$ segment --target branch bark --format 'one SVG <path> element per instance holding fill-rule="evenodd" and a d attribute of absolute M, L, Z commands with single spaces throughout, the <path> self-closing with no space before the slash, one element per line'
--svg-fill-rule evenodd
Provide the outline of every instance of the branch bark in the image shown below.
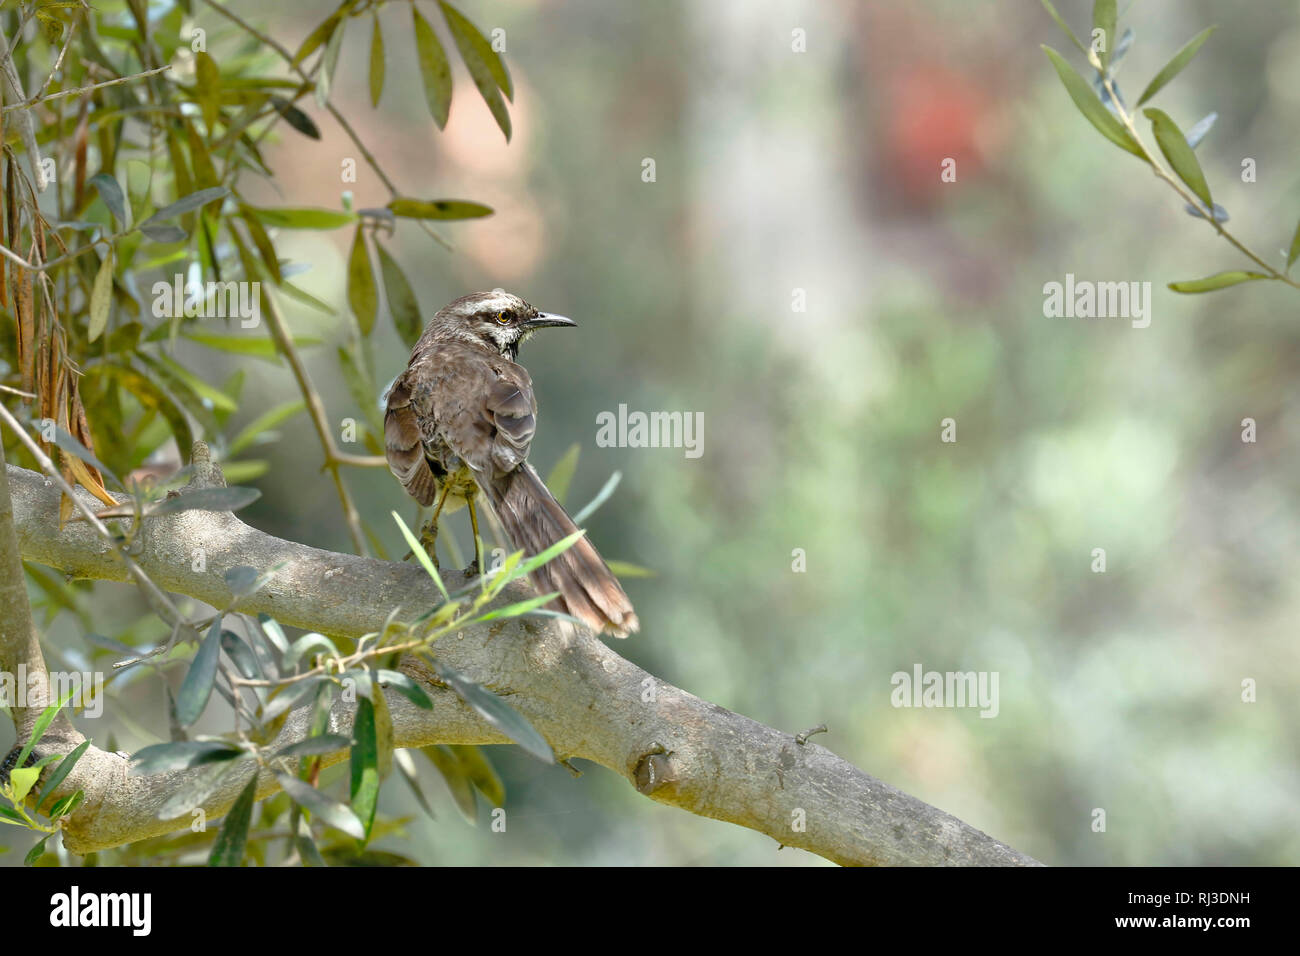
<path fill-rule="evenodd" d="M 587 759 L 615 771 L 651 799 L 707 817 L 736 823 L 844 865 L 1036 865 L 1036 861 L 933 807 L 876 779 L 825 749 L 693 696 L 621 658 L 592 634 L 562 621 L 514 619 L 464 631 L 435 645 L 439 659 L 506 698 L 550 741 L 559 757 Z M 268 613 L 283 623 L 351 638 L 379 629 L 394 605 L 414 617 L 439 600 L 433 585 L 418 567 L 319 550 L 262 533 L 228 513 L 190 511 L 146 520 L 136 561 L 159 586 L 222 607 L 232 600 L 223 573 L 237 564 L 265 568 L 287 562 L 266 588 L 241 602 L 241 611 Z M 204 768 L 145 777 L 129 775 L 126 758 L 90 747 L 59 792 L 83 788 L 87 800 L 67 823 L 63 842 L 75 854 L 112 847 L 189 826 L 189 818 L 157 820 L 157 808 Z M 80 521 L 58 529 L 58 489 L 40 474 L 7 465 L 19 546 L 24 557 L 81 578 L 124 581 L 128 573 L 108 543 Z M 417 747 L 437 743 L 487 744 L 508 742 L 413 658 L 401 666 L 433 696 L 435 708 L 421 711 L 398 694 L 388 694 L 397 747 Z M 233 775 L 202 804 L 210 819 L 225 813 L 247 780 Z M 277 742 L 286 743 L 306 736 L 309 708 L 291 713 Z M 339 703 L 331 716 L 332 732 L 349 732 L 353 706 Z M 190 488 L 220 480 L 215 466 L 207 476 L 198 468 Z M 502 602 L 529 597 L 525 584 L 507 587 Z M 273 776 L 262 770 L 259 798 L 277 790 Z M 206 571 L 192 571 L 192 553 L 201 547 L 207 556 Z M 444 575 L 450 588 L 468 583 L 452 572 Z M 331 764 L 347 758 L 342 750 L 325 758 Z M 196 444 L 196 461 L 207 457 Z"/>

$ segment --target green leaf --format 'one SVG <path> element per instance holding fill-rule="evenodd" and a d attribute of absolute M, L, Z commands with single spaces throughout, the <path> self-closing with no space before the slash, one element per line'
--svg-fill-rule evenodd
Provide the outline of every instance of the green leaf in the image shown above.
<path fill-rule="evenodd" d="M 283 228 L 327 230 L 349 225 L 357 221 L 356 213 L 316 208 L 265 208 L 249 207 L 255 216 L 268 226 Z"/>
<path fill-rule="evenodd" d="M 1235 270 L 1222 272 L 1202 279 L 1181 281 L 1169 283 L 1168 287 L 1173 291 L 1187 294 L 1213 291 L 1249 281 L 1273 278 L 1265 274 L 1256 272 Z"/>
<path fill-rule="evenodd" d="M 492 807 L 497 808 L 504 806 L 506 794 L 504 783 L 479 746 L 467 745 L 449 745 L 450 750 L 457 758 L 472 782 L 482 793 Z"/>
<path fill-rule="evenodd" d="M 317 652 L 333 656 L 339 654 L 333 642 L 321 634 L 313 632 L 302 636 L 295 640 L 283 658 L 283 665 L 286 670 L 292 670 L 308 653 Z"/>
<path fill-rule="evenodd" d="M 139 231 L 152 241 L 162 244 L 169 244 L 183 241 L 188 237 L 188 233 L 182 228 L 166 224 L 146 224 L 139 225 Z"/>
<path fill-rule="evenodd" d="M 338 829 L 359 840 L 365 840 L 366 832 L 361 822 L 351 808 L 328 797 L 315 788 L 293 776 L 277 769 L 275 775 L 282 788 L 293 801 L 323 822 Z"/>
<path fill-rule="evenodd" d="M 93 342 L 97 340 L 107 326 L 112 300 L 113 275 L 114 271 L 114 255 L 110 245 L 98 269 L 93 284 L 89 302 L 88 341 Z"/>
<path fill-rule="evenodd" d="M 182 726 L 190 726 L 199 719 L 209 700 L 215 681 L 220 650 L 221 620 L 219 615 L 210 627 L 208 635 L 201 644 L 188 670 L 177 695 L 177 716 Z"/>
<path fill-rule="evenodd" d="M 1097 30 L 1102 30 L 1104 34 L 1104 49 L 1098 55 L 1104 69 L 1109 65 L 1111 56 L 1115 46 L 1116 40 L 1117 7 L 1116 0 L 1095 0 L 1093 10 L 1093 19 L 1094 35 Z"/>
<path fill-rule="evenodd" d="M 1185 68 L 1211 34 L 1218 28 L 1216 24 L 1204 30 L 1185 45 L 1151 81 L 1138 99 L 1136 106 L 1140 106 L 1152 98 L 1180 72 Z"/>
<path fill-rule="evenodd" d="M 447 220 L 460 220 L 484 217 L 494 213 L 491 207 L 475 202 L 459 200 L 420 200 L 405 198 L 396 198 L 389 202 L 387 207 L 394 215 L 404 218 Z"/>
<path fill-rule="evenodd" d="M 384 684 L 391 687 L 421 709 L 433 709 L 433 703 L 423 688 L 404 673 L 387 669 L 381 669 L 377 671 L 377 678 Z"/>
<path fill-rule="evenodd" d="M 328 42 L 318 70 L 316 76 L 316 84 L 314 92 L 316 102 L 320 108 L 324 109 L 328 101 L 333 77 L 337 64 L 345 29 L 341 26 L 332 33 Z"/>
<path fill-rule="evenodd" d="M 503 63 L 488 42 L 470 21 L 444 0 L 440 0 L 440 6 L 457 47 L 480 94 L 486 103 L 508 142 L 511 137 L 511 121 L 500 92 L 505 91 L 508 98 L 512 94 L 510 78 Z"/>
<path fill-rule="evenodd" d="M 272 645 L 282 654 L 289 650 L 289 644 L 281 626 L 274 618 L 264 612 L 260 612 L 257 617 L 262 630 Z"/>
<path fill-rule="evenodd" d="M 262 711 L 263 721 L 271 721 L 281 714 L 304 705 L 310 698 L 318 693 L 322 685 L 330 686 L 326 677 L 318 676 L 289 685 L 282 685 L 283 689 L 272 690 L 272 695 L 268 695 L 269 701 Z"/>
<path fill-rule="evenodd" d="M 414 346 L 422 331 L 422 320 L 418 301 L 405 275 L 396 261 L 380 243 L 376 241 L 375 246 L 378 256 L 386 301 L 396 329 L 404 344 L 409 348 Z"/>
<path fill-rule="evenodd" d="M 89 747 L 91 742 L 88 738 L 71 752 L 64 757 L 53 771 L 37 797 L 35 808 L 39 811 L 49 797 L 68 775 Z"/>
<path fill-rule="evenodd" d="M 232 774 L 244 772 L 252 758 L 227 761 L 200 768 L 196 774 L 186 779 L 167 799 L 158 809 L 155 815 L 158 820 L 169 820 L 191 814 L 194 809 L 201 806 L 219 787 L 223 779 Z"/>
<path fill-rule="evenodd" d="M 512 618 L 521 616 L 548 603 L 558 596 L 559 592 L 552 592 L 545 595 L 541 595 L 492 610 L 477 617 L 476 621 L 483 622 L 492 620 Z"/>
<path fill-rule="evenodd" d="M 608 500 L 621 481 L 621 472 L 615 471 L 593 499 L 573 516 L 574 524 L 580 524 L 584 521 Z"/>
<path fill-rule="evenodd" d="M 463 700 L 490 724 L 521 746 L 527 752 L 546 763 L 555 763 L 554 755 L 549 744 L 518 711 L 508 705 L 503 699 L 449 667 L 439 664 L 438 674 Z"/>
<path fill-rule="evenodd" d="M 95 186 L 102 200 L 119 226 L 125 227 L 128 223 L 126 202 L 121 187 L 113 177 L 107 172 L 102 172 L 90 178 L 89 184 Z"/>
<path fill-rule="evenodd" d="M 233 413 L 238 407 L 236 402 L 222 391 L 180 365 L 168 356 L 164 354 L 156 357 L 153 361 L 168 374 L 202 398 L 208 400 L 216 410 Z"/>
<path fill-rule="evenodd" d="M 563 505 L 579 460 L 581 447 L 580 443 L 574 443 L 566 451 L 553 468 L 545 480 L 545 484 L 557 501 Z"/>
<path fill-rule="evenodd" d="M 227 814 L 219 831 L 209 858 L 208 865 L 214 867 L 237 866 L 242 862 L 247 842 L 256 795 L 258 775 L 255 771 Z"/>
<path fill-rule="evenodd" d="M 431 116 L 439 129 L 445 128 L 451 103 L 453 82 L 449 61 L 440 41 L 430 25 L 412 3 L 412 9 L 417 56 L 427 104 Z"/>
<path fill-rule="evenodd" d="M 352 0 L 348 0 L 308 35 L 291 60 L 291 66 L 296 66 L 323 44 L 328 42 L 339 25 L 344 15 L 353 4 Z"/>
<path fill-rule="evenodd" d="M 251 648 L 240 636 L 229 630 L 223 630 L 221 637 L 221 647 L 234 664 L 242 677 L 249 680 L 260 679 L 264 677 L 260 664 Z M 227 581 L 231 573 L 227 571 Z"/>
<path fill-rule="evenodd" d="M 367 421 L 376 432 L 382 433 L 384 426 L 377 400 L 378 391 L 373 382 L 365 349 L 363 343 L 357 342 L 339 346 L 336 352 L 339 364 L 339 369 L 354 400 L 365 416 Z"/>
<path fill-rule="evenodd" d="M 229 194 L 229 188 L 218 186 L 199 190 L 181 198 L 159 210 L 141 224 L 142 230 L 146 224 L 161 223 L 199 208 L 211 202 L 224 197 Z"/>
<path fill-rule="evenodd" d="M 1209 188 L 1193 149 L 1188 143 L 1186 137 L 1171 117 L 1158 108 L 1147 108 L 1143 114 L 1152 122 L 1155 138 L 1162 153 L 1180 179 L 1202 200 L 1208 210 L 1213 211 L 1213 204 Z"/>
<path fill-rule="evenodd" d="M 15 802 L 21 803 L 35 785 L 41 773 L 41 768 L 34 765 L 30 767 L 15 767 L 10 773 L 9 783 L 12 788 Z"/>
<path fill-rule="evenodd" d="M 272 95 L 270 100 L 273 107 L 290 126 L 305 136 L 317 140 L 322 138 L 318 127 L 310 117 L 288 100 L 282 97 Z"/>
<path fill-rule="evenodd" d="M 1298 223 L 1296 230 L 1291 243 L 1289 253 L 1287 259 L 1287 270 L 1300 258 L 1300 223 Z"/>
<path fill-rule="evenodd" d="M 417 771 L 412 758 L 407 750 L 398 749 L 394 754 L 394 760 L 420 806 L 431 819 L 436 819 L 436 815 L 428 801 L 420 785 Z"/>
<path fill-rule="evenodd" d="M 374 705 L 369 699 L 359 696 L 353 726 L 354 741 L 350 756 L 350 791 L 351 807 L 363 825 L 365 835 L 364 839 L 368 839 L 373 825 L 380 784 L 378 765 L 378 749 Z"/>
<path fill-rule="evenodd" d="M 628 562 L 612 560 L 607 560 L 607 567 L 619 578 L 644 578 L 657 576 L 657 572 L 651 569 Z"/>
<path fill-rule="evenodd" d="M 130 760 L 132 774 L 146 776 L 169 771 L 187 769 L 208 764 L 225 762 L 241 756 L 244 752 L 235 745 L 221 741 L 175 741 L 148 746 L 133 754 Z"/>
<path fill-rule="evenodd" d="M 262 223 L 257 217 L 252 209 L 246 206 L 241 206 L 240 216 L 244 221 L 265 268 L 267 273 L 277 286 L 282 282 L 282 275 L 276 251 Z"/>
<path fill-rule="evenodd" d="M 1086 55 L 1087 50 L 1064 20 L 1048 0 L 1041 0 L 1042 5 L 1057 24 L 1080 51 Z"/>
<path fill-rule="evenodd" d="M 421 752 L 435 767 L 443 778 L 459 811 L 470 825 L 476 825 L 477 809 L 473 786 L 467 770 L 456 755 L 445 745 L 431 745 L 421 748 Z"/>
<path fill-rule="evenodd" d="M 199 51 L 195 55 L 196 89 L 197 99 L 201 107 L 205 125 L 210 136 L 220 116 L 221 78 L 220 71 L 214 59 L 207 52 Z"/>
<path fill-rule="evenodd" d="M 432 562 L 429 556 L 419 541 L 411 532 L 397 512 L 393 511 L 391 513 L 410 549 L 440 591 L 445 601 L 450 601 L 450 597 L 437 569 Z"/>
<path fill-rule="evenodd" d="M 233 457 L 251 445 L 258 437 L 306 409 L 305 400 L 295 399 L 284 403 L 260 415 L 246 426 L 231 440 L 227 453 Z"/>
<path fill-rule="evenodd" d="M 192 448 L 193 440 L 189 420 L 173 398 L 150 379 L 130 366 L 105 363 L 90 367 L 87 374 L 103 374 L 120 382 L 140 404 L 144 409 L 158 412 L 165 421 L 179 448 Z"/>
<path fill-rule="evenodd" d="M 370 52 L 369 71 L 369 90 L 373 107 L 378 107 L 381 98 L 385 80 L 384 42 L 377 9 L 373 19 L 373 28 Z"/>
<path fill-rule="evenodd" d="M 248 506 L 261 497 L 261 492 L 253 488 L 233 486 L 195 489 L 148 504 L 143 508 L 143 514 L 148 517 L 167 515 L 193 510 L 227 512 L 233 512 Z"/>
<path fill-rule="evenodd" d="M 386 778 L 391 771 L 394 748 L 394 728 L 387 698 L 381 689 L 376 688 L 371 697 L 374 715 L 376 738 L 378 770 L 381 778 Z"/>
<path fill-rule="evenodd" d="M 44 853 L 46 843 L 54 833 L 49 833 L 37 842 L 24 857 L 24 866 L 33 866 L 40 858 Z"/>
<path fill-rule="evenodd" d="M 294 804 L 290 818 L 290 823 L 293 834 L 293 843 L 305 867 L 328 867 L 315 842 L 309 825 L 298 806 Z"/>
<path fill-rule="evenodd" d="M 78 789 L 75 793 L 60 799 L 51 808 L 48 815 L 51 820 L 70 814 L 76 810 L 85 799 L 85 790 Z"/>
<path fill-rule="evenodd" d="M 58 703 L 50 705 L 43 709 L 41 714 L 36 721 L 28 738 L 14 764 L 15 768 L 20 769 L 24 768 L 31 751 L 41 739 L 59 712 L 68 702 L 76 692 L 77 688 L 73 687 L 62 697 Z"/>
<path fill-rule="evenodd" d="M 378 310 L 378 293 L 372 266 L 364 234 L 363 226 L 358 225 L 356 230 L 347 268 L 347 295 L 350 306 L 358 322 L 362 336 L 368 336 L 373 328 Z"/>
<path fill-rule="evenodd" d="M 519 565 L 513 573 L 514 577 L 520 577 L 540 567 L 570 548 L 581 538 L 586 534 L 585 529 L 579 529 L 535 555 L 528 558 Z"/>
<path fill-rule="evenodd" d="M 1044 45 L 1043 49 L 1051 61 L 1068 93 L 1081 113 L 1105 137 L 1122 148 L 1145 160 L 1141 148 L 1120 122 L 1098 99 L 1087 82 L 1053 49 Z"/>
<path fill-rule="evenodd" d="M 210 348 L 231 353 L 259 358 L 280 364 L 280 356 L 275 343 L 268 337 L 241 335 L 220 335 L 186 330 L 182 334 L 189 339 Z M 292 339 L 295 346 L 306 348 L 321 344 L 322 340 L 315 336 L 297 336 Z"/>

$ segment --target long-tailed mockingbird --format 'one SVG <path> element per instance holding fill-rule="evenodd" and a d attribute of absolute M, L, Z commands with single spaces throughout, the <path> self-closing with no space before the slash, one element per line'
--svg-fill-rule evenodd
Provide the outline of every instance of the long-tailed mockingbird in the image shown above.
<path fill-rule="evenodd" d="M 481 491 L 515 547 L 532 557 L 578 529 L 526 459 L 536 427 L 537 408 L 528 371 L 516 362 L 520 345 L 539 328 L 575 326 L 569 318 L 540 312 L 515 295 L 503 292 L 469 294 L 450 303 L 434 316 L 413 349 L 408 367 L 388 391 L 385 424 L 386 455 L 391 469 L 411 496 L 425 506 L 437 503 L 424 540 L 434 543 L 438 515 L 467 503 L 478 549 L 476 498 Z M 538 593 L 559 592 L 554 605 L 598 630 L 625 637 L 640 625 L 625 591 L 586 536 L 532 575 Z"/>

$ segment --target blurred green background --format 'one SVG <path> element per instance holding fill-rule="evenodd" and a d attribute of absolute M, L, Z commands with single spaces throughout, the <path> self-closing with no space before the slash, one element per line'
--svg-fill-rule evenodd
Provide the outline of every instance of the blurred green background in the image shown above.
<path fill-rule="evenodd" d="M 369 26 L 346 37 L 332 96 L 407 195 L 466 197 L 495 207 L 492 219 L 447 226 L 452 254 L 412 230 L 394 247 L 427 314 L 458 295 L 499 286 L 579 321 L 579 330 L 540 336 L 523 349 L 542 409 L 532 458 L 544 475 L 574 441 L 583 447 L 569 506 L 586 502 L 616 469 L 624 480 L 588 526 L 604 555 L 654 568 L 658 577 L 626 581 L 644 630 L 614 650 L 692 693 L 792 733 L 826 722 L 818 741 L 872 774 L 1051 864 L 1294 864 L 1300 861 L 1297 626 L 1300 621 L 1300 294 L 1265 282 L 1204 296 L 1177 296 L 1165 284 L 1247 264 L 1134 160 L 1104 140 L 1076 112 L 1038 45 L 1047 42 L 1086 67 L 1038 5 L 1024 1 L 633 3 L 467 0 L 460 7 L 485 31 L 503 27 L 516 91 L 508 145 L 461 70 L 448 128 L 440 134 L 424 107 L 405 8 L 384 9 L 390 81 L 377 111 L 365 94 Z M 1129 100 L 1184 42 L 1212 22 L 1224 24 L 1158 103 L 1186 128 L 1213 109 L 1220 119 L 1197 153 L 1234 232 L 1275 262 L 1300 213 L 1300 8 L 1293 3 L 1150 0 L 1120 11 L 1137 36 L 1119 77 Z M 386 784 L 380 809 L 412 820 L 378 845 L 436 864 L 815 864 L 823 861 L 755 833 L 658 806 L 600 767 L 578 778 L 500 746 L 489 751 L 509 786 L 507 833 L 466 826 L 423 761 L 439 820 L 424 817 L 399 779 Z M 271 465 L 244 520 L 275 535 L 346 552 L 350 542 L 314 434 L 301 416 L 256 453 Z M 340 183 L 340 164 L 357 151 L 325 117 L 319 144 L 288 136 L 266 152 L 277 177 L 252 202 L 335 207 L 346 189 L 360 208 L 389 198 L 362 162 L 358 183 Z M 1043 317 L 1043 283 L 1077 278 L 1153 283 L 1152 324 Z M 998 672 L 1001 710 L 993 720 L 971 710 L 892 708 L 890 675 L 913 668 Z M 597 448 L 596 415 L 619 407 L 704 412 L 704 451 Z M 300 285 L 343 309 L 348 233 L 287 234 L 280 252 L 311 267 Z M 339 323 L 288 303 L 294 331 L 326 338 L 307 358 L 332 420 L 360 414 L 332 359 Z M 334 8 L 331 2 L 231 4 L 291 49 Z M 346 472 L 364 516 L 401 553 L 388 511 L 414 509 L 386 471 Z M 246 362 L 250 377 L 233 430 L 297 393 L 287 370 Z M 120 699 L 137 726 L 166 735 L 159 682 L 138 681 Z M 101 583 L 104 633 L 144 612 L 128 589 Z M 406 351 L 382 316 L 375 361 L 385 383 L 405 365 Z M 186 359 L 219 383 L 238 365 L 194 346 Z M 1060 0 L 1059 10 L 1082 33 L 1092 4 Z M 60 619 L 50 640 L 78 645 L 76 622 Z M 119 747 L 152 742 L 116 722 Z M 958 442 L 940 442 L 940 421 L 956 419 Z M 1239 440 L 1244 417 L 1258 422 L 1258 443 Z M 1240 181 L 1242 158 L 1257 160 L 1257 183 Z M 205 12 L 213 46 L 230 28 Z M 957 182 L 940 182 L 943 159 L 956 159 Z M 1244 679 L 1258 682 L 1258 703 L 1241 702 Z M 1107 572 L 1092 573 L 1093 548 L 1106 549 Z M 1093 808 L 1106 810 L 1106 833 L 1092 832 Z M 807 572 L 792 572 L 793 549 L 805 549 Z M 791 51 L 793 29 L 806 30 L 806 52 Z M 643 159 L 655 159 L 656 182 L 642 181 Z M 464 513 L 451 519 L 465 550 Z"/>

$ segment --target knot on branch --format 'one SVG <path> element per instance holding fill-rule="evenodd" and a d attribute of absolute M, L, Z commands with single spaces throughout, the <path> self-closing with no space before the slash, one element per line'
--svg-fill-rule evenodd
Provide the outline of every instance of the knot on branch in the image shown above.
<path fill-rule="evenodd" d="M 15 745 L 0 764 L 0 785 L 8 784 L 11 771 L 14 769 L 24 745 Z M 34 765 L 41 759 L 41 755 L 34 748 L 29 754 L 23 766 L 30 767 Z"/>
<path fill-rule="evenodd" d="M 185 487 L 186 490 L 219 487 L 226 487 L 227 484 L 219 464 L 212 460 L 210 450 L 206 442 L 200 440 L 193 443 L 191 457 L 191 463 L 192 471 L 190 480 Z"/>
<path fill-rule="evenodd" d="M 677 765 L 673 758 L 673 752 L 664 750 L 662 746 L 656 744 L 656 749 L 642 756 L 636 764 L 633 776 L 636 788 L 643 795 L 651 795 L 665 786 L 678 782 L 680 778 Z"/>

